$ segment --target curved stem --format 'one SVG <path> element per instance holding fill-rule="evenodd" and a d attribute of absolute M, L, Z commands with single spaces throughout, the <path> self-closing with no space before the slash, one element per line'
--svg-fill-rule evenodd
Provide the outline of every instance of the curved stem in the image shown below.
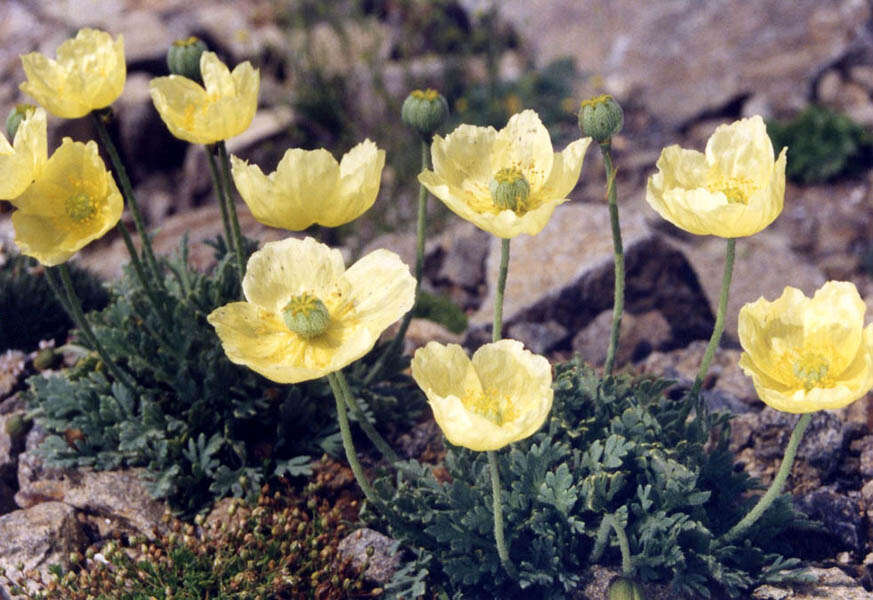
<path fill-rule="evenodd" d="M 625 271 L 624 256 L 615 186 L 616 171 L 613 165 L 610 141 L 600 144 L 606 173 L 607 185 L 607 196 L 614 250 L 614 298 L 612 323 L 609 344 L 604 369 L 604 373 L 608 375 L 612 373 L 619 340 L 621 322 L 624 303 Z"/>
<path fill-rule="evenodd" d="M 607 514 L 602 519 L 595 538 L 595 543 L 590 554 L 588 562 L 591 564 L 595 564 L 602 556 L 608 542 L 611 525 L 610 519 L 611 515 Z"/>
<path fill-rule="evenodd" d="M 352 437 L 346 410 L 343 391 L 336 372 L 326 375 L 335 398 L 338 422 L 347 459 L 359 486 L 370 503 L 376 505 L 377 501 L 375 491 L 367 479 L 362 467 L 358 460 Z"/>
<path fill-rule="evenodd" d="M 375 428 L 362 410 L 351 392 L 347 381 L 341 371 L 337 371 L 335 375 L 344 397 L 345 402 L 352 411 L 359 425 L 373 445 L 377 448 L 384 458 L 393 464 L 397 463 L 400 459 L 384 438 Z"/>
<path fill-rule="evenodd" d="M 101 143 L 111 162 L 123 194 L 132 214 L 136 228 L 142 242 L 144 258 L 159 286 L 163 287 L 163 283 L 158 265 L 151 245 L 151 241 L 146 231 L 141 212 L 125 168 L 103 120 L 103 115 L 94 110 L 92 114 Z M 127 248 L 130 252 L 132 262 L 138 262 L 138 256 L 135 250 L 131 250 L 132 244 Z"/>
<path fill-rule="evenodd" d="M 73 286 L 68 266 L 64 263 L 57 268 L 68 303 L 68 307 L 71 311 L 70 315 L 76 325 L 96 351 L 113 376 L 133 393 L 135 393 L 135 386 L 129 376 L 117 366 L 115 362 L 111 359 L 103 346 L 98 340 L 86 319 L 81 307 L 81 303 Z"/>
<path fill-rule="evenodd" d="M 721 288 L 715 323 L 713 331 L 701 363 L 700 368 L 689 394 L 692 401 L 696 400 L 697 404 L 698 416 L 702 415 L 705 408 L 700 393 L 703 382 L 721 338 L 724 328 L 724 322 L 735 255 L 735 238 L 728 238 L 727 241 L 725 262 Z"/>
<path fill-rule="evenodd" d="M 216 144 L 223 172 L 223 181 L 225 189 L 227 204 L 227 208 L 233 232 L 235 249 L 241 281 L 245 274 L 245 266 L 244 245 L 233 196 L 233 187 L 231 183 L 231 168 L 229 159 L 224 141 L 220 141 Z"/>
<path fill-rule="evenodd" d="M 633 565 L 630 552 L 628 539 L 624 528 L 619 522 L 615 515 L 609 515 L 608 518 L 618 540 L 622 559 L 622 575 L 630 578 L 633 574 Z"/>
<path fill-rule="evenodd" d="M 206 152 L 212 181 L 221 213 L 225 238 L 229 251 L 234 252 L 234 241 L 225 194 L 215 157 L 210 147 L 206 147 Z"/>
<path fill-rule="evenodd" d="M 502 493 L 496 451 L 487 451 L 489 465 L 492 485 L 493 510 L 494 520 L 494 532 L 496 545 L 501 563 L 508 574 L 515 579 L 516 572 L 513 564 L 510 559 L 504 535 L 503 517 L 502 508 Z"/>
<path fill-rule="evenodd" d="M 812 413 L 804 413 L 797 422 L 787 445 L 783 459 L 778 471 L 766 493 L 760 499 L 750 512 L 718 540 L 721 546 L 738 538 L 749 529 L 766 510 L 781 492 L 791 470 L 799 444 L 811 420 Z"/>
<path fill-rule="evenodd" d="M 426 216 L 428 192 L 424 185 L 420 184 L 418 200 L 416 257 L 415 274 L 416 281 L 415 298 L 415 303 L 418 304 L 420 295 L 423 276 L 423 269 L 426 235 Z M 414 308 L 405 314 L 397 333 L 386 350 L 382 354 L 364 379 L 365 384 L 369 383 L 381 370 L 384 366 L 385 362 L 400 352 L 405 336 L 414 314 Z M 421 172 L 429 169 L 429 145 L 423 140 L 421 144 Z"/>
<path fill-rule="evenodd" d="M 503 306 L 505 289 L 507 277 L 510 251 L 510 239 L 501 239 L 501 257 L 495 294 L 493 323 L 492 334 L 492 341 L 496 342 L 501 339 L 502 335 L 503 313 Z"/>

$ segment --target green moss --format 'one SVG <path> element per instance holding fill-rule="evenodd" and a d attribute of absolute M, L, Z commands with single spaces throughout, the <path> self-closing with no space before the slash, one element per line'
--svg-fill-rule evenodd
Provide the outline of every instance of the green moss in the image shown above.
<path fill-rule="evenodd" d="M 468 323 L 466 314 L 448 298 L 444 296 L 421 291 L 413 310 L 415 317 L 427 319 L 438 323 L 444 326 L 453 333 L 458 334 L 462 333 L 466 330 Z"/>
<path fill-rule="evenodd" d="M 814 104 L 789 121 L 771 121 L 767 123 L 767 129 L 776 151 L 788 146 L 786 175 L 790 180 L 805 184 L 817 183 L 855 175 L 873 166 L 873 135 L 847 116 Z"/>

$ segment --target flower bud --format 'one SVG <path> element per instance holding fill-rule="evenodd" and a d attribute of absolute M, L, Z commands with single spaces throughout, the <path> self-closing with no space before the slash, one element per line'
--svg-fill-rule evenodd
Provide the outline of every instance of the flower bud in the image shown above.
<path fill-rule="evenodd" d="M 168 50 L 166 59 L 168 68 L 171 74 L 180 75 L 202 84 L 202 79 L 200 69 L 200 56 L 209 49 L 204 42 L 195 36 L 191 36 L 186 39 L 177 40 L 172 44 Z"/>
<path fill-rule="evenodd" d="M 446 120 L 449 113 L 448 105 L 444 96 L 432 89 L 414 90 L 406 97 L 401 110 L 401 118 L 405 124 L 415 130 L 428 142 L 433 135 Z"/>
<path fill-rule="evenodd" d="M 623 577 L 618 577 L 612 581 L 609 587 L 607 596 L 608 600 L 645 600 L 645 596 L 641 586 L 636 582 L 629 578 Z"/>
<path fill-rule="evenodd" d="M 578 115 L 579 126 L 584 135 L 589 136 L 599 143 L 604 143 L 621 131 L 623 124 L 623 112 L 619 104 L 609 95 L 604 94 L 582 102 Z"/>
<path fill-rule="evenodd" d="M 35 110 L 35 106 L 28 104 L 18 104 L 9 112 L 6 122 L 6 130 L 10 144 L 14 139 L 15 135 L 21 122 L 26 118 L 26 114 L 28 111 Z"/>

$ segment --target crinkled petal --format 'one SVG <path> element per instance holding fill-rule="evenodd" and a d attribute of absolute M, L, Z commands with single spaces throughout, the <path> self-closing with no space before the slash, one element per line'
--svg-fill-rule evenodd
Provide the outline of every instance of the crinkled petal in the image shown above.
<path fill-rule="evenodd" d="M 324 207 L 317 220 L 320 224 L 330 227 L 336 227 L 356 219 L 369 209 L 375 201 L 379 191 L 382 171 L 385 163 L 385 151 L 377 148 L 376 144 L 368 139 L 354 147 L 342 157 L 339 168 L 339 186 L 334 202 Z"/>
<path fill-rule="evenodd" d="M 829 281 L 816 291 L 813 298 L 809 301 L 803 314 L 803 334 L 805 347 L 827 348 L 830 359 L 829 369 L 834 373 L 841 373 L 854 361 L 862 340 L 864 319 L 866 306 L 854 285 L 847 282 Z"/>
<path fill-rule="evenodd" d="M 20 123 L 12 145 L 0 134 L 0 199 L 11 200 L 21 195 L 33 181 L 43 170 L 47 161 L 47 143 L 46 114 L 44 109 L 38 108 L 27 114 L 26 118 Z"/>
<path fill-rule="evenodd" d="M 570 144 L 561 153 L 555 153 L 551 171 L 542 187 L 538 189 L 531 188 L 531 204 L 537 206 L 543 201 L 559 198 L 566 198 L 574 188 L 578 182 L 585 154 L 592 140 L 589 136 L 575 141 Z"/>
<path fill-rule="evenodd" d="M 804 334 L 803 314 L 810 301 L 800 290 L 792 287 L 785 287 L 783 293 L 777 300 L 770 302 L 763 298 L 743 306 L 738 314 L 738 336 L 748 361 L 755 365 L 759 371 L 788 386 L 793 380 L 793 373 L 786 373 L 774 358 L 788 354 L 792 348 L 799 348 L 803 346 Z"/>
<path fill-rule="evenodd" d="M 295 231 L 301 231 L 313 224 L 313 220 L 304 205 L 297 189 L 281 185 L 276 181 L 277 177 L 275 172 L 266 177 L 257 165 L 252 165 L 232 155 L 231 160 L 232 176 L 237 189 L 256 220 L 269 226 Z"/>
<path fill-rule="evenodd" d="M 495 168 L 494 173 L 501 168 L 516 166 L 522 171 L 532 190 L 538 190 L 543 186 L 552 170 L 554 155 L 549 134 L 536 112 L 528 109 L 511 117 L 505 127 L 498 132 L 494 143 L 492 163 Z"/>
<path fill-rule="evenodd" d="M 759 115 L 719 126 L 707 142 L 705 153 L 708 165 L 716 166 L 719 171 L 730 177 L 742 177 L 757 181 L 769 181 L 774 165 L 774 151 L 763 120 Z"/>
<path fill-rule="evenodd" d="M 492 151 L 498 133 L 491 127 L 481 127 L 462 124 L 445 138 L 435 135 L 431 147 L 433 171 L 439 183 L 456 188 L 475 190 L 475 195 L 486 198 L 490 203 L 490 182 L 499 167 L 493 162 Z"/>
<path fill-rule="evenodd" d="M 249 258 L 243 283 L 243 291 L 248 301 L 278 315 L 292 297 L 307 293 L 312 294 L 326 302 L 329 295 L 335 288 L 335 282 L 340 279 L 345 269 L 340 251 L 319 243 L 310 237 L 301 240 L 293 238 L 267 243 Z"/>
<path fill-rule="evenodd" d="M 362 326 L 374 331 L 377 337 L 390 325 L 399 319 L 412 308 L 415 300 L 416 283 L 409 270 L 396 253 L 383 249 L 378 249 L 360 259 L 345 272 L 343 278 L 348 284 L 351 296 L 349 300 L 353 308 L 354 317 Z"/>
<path fill-rule="evenodd" d="M 274 180 L 277 187 L 285 196 L 293 199 L 301 215 L 301 222 L 305 214 L 305 228 L 319 221 L 319 217 L 332 205 L 336 203 L 340 172 L 339 164 L 328 151 L 322 148 L 311 151 L 294 148 L 287 151 L 278 165 Z"/>

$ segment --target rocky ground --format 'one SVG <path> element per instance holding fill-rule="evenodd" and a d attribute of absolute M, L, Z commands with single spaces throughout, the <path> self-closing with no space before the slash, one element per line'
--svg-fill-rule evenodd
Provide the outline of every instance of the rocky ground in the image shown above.
<path fill-rule="evenodd" d="M 514 77 L 523 59 L 540 66 L 557 57 L 571 55 L 584 75 L 576 84 L 577 99 L 606 90 L 626 108 L 626 129 L 614 142 L 617 182 L 628 273 L 626 308 L 618 360 L 622 368 L 674 378 L 680 387 L 691 382 L 713 323 L 724 252 L 723 240 L 688 236 L 661 221 L 644 203 L 644 185 L 662 146 L 673 143 L 700 148 L 718 123 L 753 114 L 785 118 L 813 102 L 841 110 L 866 127 L 873 127 L 873 8 L 867 0 L 737 0 L 641 2 L 622 0 L 526 2 L 502 2 L 501 16 L 523 42 L 499 57 L 501 77 Z M 294 72 L 282 68 L 302 41 L 276 24 L 282 4 L 263 1 L 225 3 L 202 0 L 71 0 L 52 2 L 9 0 L 0 6 L 0 109 L 23 99 L 15 87 L 22 77 L 17 55 L 35 49 L 51 52 L 73 29 L 90 24 L 124 35 L 130 68 L 125 93 L 116 104 L 119 138 L 161 253 L 174 250 L 183 231 L 191 233 L 193 262 L 207 269 L 212 251 L 199 243 L 221 231 L 201 148 L 185 147 L 168 134 L 150 105 L 147 80 L 164 72 L 162 57 L 169 42 L 196 33 L 234 62 L 250 58 L 262 67 L 261 108 L 250 130 L 229 143 L 230 150 L 270 168 L 306 125 L 286 100 L 295 85 Z M 783 214 L 764 233 L 739 241 L 724 341 L 705 386 L 709 404 L 736 412 L 732 438 L 740 465 L 767 483 L 774 473 L 795 418 L 764 407 L 737 366 L 736 314 L 741 306 L 762 296 L 773 299 L 788 284 L 810 293 L 828 279 L 852 280 L 873 310 L 873 278 L 863 256 L 873 237 L 873 169 L 854 179 L 809 186 L 788 185 Z M 0 566 L 41 568 L 116 530 L 152 535 L 165 508 L 149 498 L 131 471 L 100 473 L 46 469 L 33 453 L 41 432 L 16 433 L 24 409 L 17 395 L 34 356 L 10 351 L 0 359 L 0 538 Z M 504 315 L 506 335 L 522 340 L 532 350 L 560 361 L 575 352 L 591 363 L 602 365 L 611 312 L 612 252 L 600 155 L 590 150 L 579 186 L 539 236 L 514 239 Z M 818 414 L 804 440 L 789 485 L 801 510 L 824 523 L 838 552 L 815 567 L 821 584 L 813 590 L 757 589 L 755 599 L 873 598 L 873 406 L 869 397 L 843 410 Z M 432 339 L 476 345 L 488 339 L 499 244 L 471 225 L 451 219 L 428 243 L 425 287 L 449 296 L 469 314 L 469 330 L 459 337 L 427 321 L 414 321 L 410 332 L 411 348 Z M 353 32 L 354 42 L 371 49 L 383 64 L 387 91 L 402 99 L 407 73 L 438 86 L 445 66 L 436 56 L 398 57 L 390 52 L 399 28 L 389 17 Z M 360 64 L 338 54 L 328 31 L 313 36 L 322 58 L 360 86 L 362 131 L 377 141 L 405 134 L 394 117 L 388 118 Z M 386 246 L 414 263 L 414 235 L 404 228 L 375 238 L 380 223 L 371 221 L 344 239 L 350 254 Z M 397 171 L 387 168 L 377 217 L 396 224 L 409 219 L 414 188 L 397 184 Z M 107 238 L 83 251 L 78 260 L 109 279 L 118 275 L 125 254 L 120 240 Z M 63 122 L 51 119 L 52 137 L 94 138 L 86 120 Z M 242 204 L 239 215 L 247 235 L 264 241 L 287 235 L 256 223 Z M 0 212 L 0 241 L 12 238 L 8 213 Z M 459 2 L 471 14 L 488 6 L 475 0 Z M 591 586 L 610 575 L 597 572 Z M 599 597 L 592 586 L 584 595 Z"/>

